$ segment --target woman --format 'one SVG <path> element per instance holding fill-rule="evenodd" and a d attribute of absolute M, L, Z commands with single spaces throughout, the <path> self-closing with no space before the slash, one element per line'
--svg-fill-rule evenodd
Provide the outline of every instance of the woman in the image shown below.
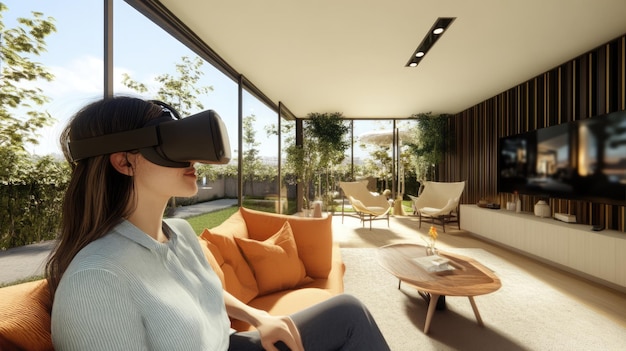
<path fill-rule="evenodd" d="M 187 197 L 195 195 L 197 188 L 195 170 L 192 163 L 166 167 L 149 161 L 141 150 L 127 150 L 97 155 L 75 160 L 69 146 L 71 142 L 140 128 L 172 112 L 153 102 L 127 97 L 113 97 L 90 104 L 76 114 L 62 133 L 61 140 L 65 155 L 72 166 L 72 177 L 64 200 L 62 222 L 57 246 L 46 267 L 47 277 L 54 300 L 52 314 L 52 337 L 56 350 L 292 350 L 385 350 L 389 349 L 369 312 L 359 301 L 347 295 L 342 295 L 290 316 L 274 316 L 246 305 L 222 289 L 219 279 L 207 263 L 194 233 L 189 226 L 169 225 L 163 221 L 163 213 L 171 196 Z M 228 317 L 244 320 L 257 328 L 255 332 L 235 333 L 230 330 Z"/>

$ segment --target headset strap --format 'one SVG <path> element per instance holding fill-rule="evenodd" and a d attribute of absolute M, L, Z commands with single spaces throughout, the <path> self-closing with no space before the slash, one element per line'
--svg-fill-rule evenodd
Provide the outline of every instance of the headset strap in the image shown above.
<path fill-rule="evenodd" d="M 117 152 L 133 150 L 148 147 L 158 146 L 160 142 L 157 125 L 155 125 L 141 128 L 112 134 L 108 134 L 96 137 L 72 141 L 68 142 L 68 149 L 73 162 L 75 162 L 90 157 Z"/>

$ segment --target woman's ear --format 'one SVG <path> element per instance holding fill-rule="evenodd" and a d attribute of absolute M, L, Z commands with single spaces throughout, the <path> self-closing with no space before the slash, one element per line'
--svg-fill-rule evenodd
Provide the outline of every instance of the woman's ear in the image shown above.
<path fill-rule="evenodd" d="M 113 167 L 120 173 L 128 176 L 132 176 L 134 171 L 133 166 L 130 162 L 128 158 L 128 152 L 118 152 L 110 155 L 110 161 Z"/>

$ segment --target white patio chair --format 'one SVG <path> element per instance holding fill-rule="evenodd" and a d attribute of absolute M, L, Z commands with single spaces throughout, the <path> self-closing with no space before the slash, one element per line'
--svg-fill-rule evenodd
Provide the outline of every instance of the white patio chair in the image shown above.
<path fill-rule="evenodd" d="M 373 195 L 367 188 L 364 182 L 357 181 L 355 182 L 340 182 L 340 186 L 345 196 L 349 201 L 355 212 L 355 216 L 359 217 L 364 226 L 364 221 L 370 221 L 370 230 L 372 229 L 372 220 L 383 219 L 387 218 L 389 228 L 389 218 L 391 206 L 385 195 Z M 342 202 L 342 224 L 344 216 L 352 216 L 352 215 L 344 211 L 344 205 Z"/>
<path fill-rule="evenodd" d="M 465 181 L 460 182 L 426 182 L 422 193 L 419 197 L 411 196 L 413 204 L 414 214 L 418 216 L 419 220 L 419 228 L 421 228 L 422 218 L 431 218 L 431 222 L 434 224 L 436 219 L 440 221 L 445 233 L 445 223 L 452 223 L 456 222 L 460 228 L 459 211 L 458 211 L 460 199 L 465 187 Z"/>

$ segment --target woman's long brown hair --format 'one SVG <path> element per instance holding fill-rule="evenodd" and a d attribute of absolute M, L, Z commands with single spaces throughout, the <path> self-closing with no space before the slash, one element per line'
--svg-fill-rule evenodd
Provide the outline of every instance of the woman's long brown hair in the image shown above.
<path fill-rule="evenodd" d="M 67 144 L 71 140 L 79 140 L 107 134 L 140 128 L 150 120 L 162 116 L 162 107 L 140 99 L 129 97 L 111 97 L 90 104 L 74 115 L 61 134 L 60 141 L 66 158 L 70 163 L 72 171 L 70 182 L 64 198 L 60 228 L 56 246 L 46 265 L 46 274 L 52 298 L 64 273 L 77 253 L 90 243 L 106 234 L 124 218 L 129 214 L 133 198 L 133 179 L 116 171 L 109 161 L 109 155 L 102 155 L 72 162 Z"/>

